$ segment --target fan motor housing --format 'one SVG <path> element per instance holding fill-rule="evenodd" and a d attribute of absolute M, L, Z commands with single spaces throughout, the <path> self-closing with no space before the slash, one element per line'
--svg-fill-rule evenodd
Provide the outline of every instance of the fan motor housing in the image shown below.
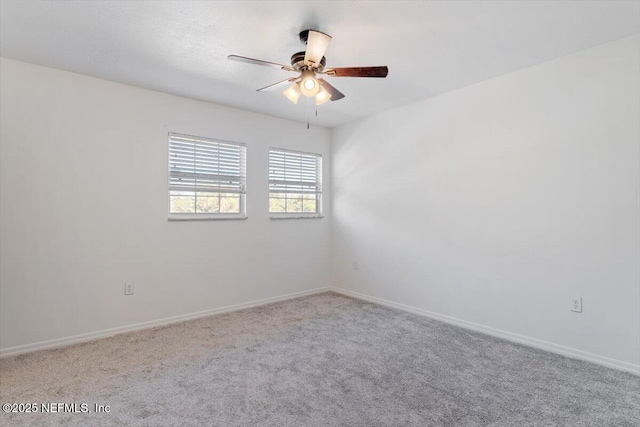
<path fill-rule="evenodd" d="M 297 71 L 301 71 L 307 69 L 311 69 L 304 63 L 305 51 L 295 53 L 291 57 L 291 64 L 293 68 Z M 326 58 L 323 56 L 319 64 L 310 68 L 316 71 L 322 71 L 326 64 Z"/>

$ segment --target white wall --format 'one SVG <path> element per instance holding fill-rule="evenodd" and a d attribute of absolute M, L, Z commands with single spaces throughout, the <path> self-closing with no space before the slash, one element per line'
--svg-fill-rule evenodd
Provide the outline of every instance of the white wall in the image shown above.
<path fill-rule="evenodd" d="M 0 349 L 50 340 L 328 286 L 330 278 L 329 239 L 329 218 L 273 221 L 268 219 L 268 146 L 274 146 L 323 153 L 325 188 L 329 189 L 330 165 L 330 130 L 292 122 L 23 63 L 2 58 L 0 73 L 0 243 Z M 167 217 L 167 133 L 171 131 L 247 143 L 247 192 L 248 220 L 242 221 L 168 222 Z M 123 281 L 136 280 L 135 296 L 123 296 Z M 330 211 L 328 190 L 325 199 L 325 211 Z"/>
<path fill-rule="evenodd" d="M 332 146 L 333 196 L 333 283 L 344 289 L 567 347 L 638 370 L 640 359 L 640 216 L 639 212 L 640 154 L 640 43 L 637 35 L 384 113 L 335 129 Z M 583 296 L 584 311 L 580 314 L 569 312 L 569 295 Z M 359 261 L 359 270 L 351 268 L 354 260 Z"/>

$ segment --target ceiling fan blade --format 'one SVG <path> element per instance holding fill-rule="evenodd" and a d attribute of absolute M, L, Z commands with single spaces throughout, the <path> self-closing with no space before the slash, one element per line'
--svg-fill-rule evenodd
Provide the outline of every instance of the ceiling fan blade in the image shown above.
<path fill-rule="evenodd" d="M 341 99 L 345 97 L 345 95 L 338 90 L 327 82 L 327 81 L 321 78 L 317 79 L 319 83 L 325 90 L 331 94 L 331 98 L 329 99 L 332 101 L 336 101 Z"/>
<path fill-rule="evenodd" d="M 331 41 L 332 37 L 324 33 L 312 30 L 308 30 L 307 45 L 304 60 L 305 65 L 316 65 L 320 63 L 328 46 Z"/>
<path fill-rule="evenodd" d="M 258 65 L 266 66 L 280 69 L 288 71 L 296 71 L 290 66 L 289 66 L 272 62 L 261 60 L 245 57 L 237 55 L 228 55 L 228 59 L 241 62 Z"/>
<path fill-rule="evenodd" d="M 286 79 L 270 85 L 264 87 L 256 90 L 259 91 L 263 91 L 267 90 L 268 91 L 278 89 L 286 83 L 290 83 L 295 81 L 298 77 L 291 77 L 293 78 Z"/>
<path fill-rule="evenodd" d="M 329 76 L 342 77 L 364 77 L 385 78 L 388 74 L 388 66 L 375 66 L 373 67 L 356 67 L 334 68 L 330 68 L 323 71 L 323 73 Z"/>

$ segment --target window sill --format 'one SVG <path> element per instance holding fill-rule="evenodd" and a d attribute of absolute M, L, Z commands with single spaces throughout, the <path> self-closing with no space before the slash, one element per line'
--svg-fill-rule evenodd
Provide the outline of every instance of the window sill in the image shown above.
<path fill-rule="evenodd" d="M 272 220 L 278 220 L 299 219 L 320 219 L 325 217 L 322 215 L 306 215 L 308 216 L 300 215 L 292 215 L 290 216 L 270 216 L 269 219 Z"/>
<path fill-rule="evenodd" d="M 246 216 L 236 216 L 234 217 L 204 217 L 200 218 L 196 217 L 168 217 L 168 221 L 172 222 L 174 221 L 178 222 L 199 221 L 225 221 L 242 220 L 246 220 L 249 218 Z"/>

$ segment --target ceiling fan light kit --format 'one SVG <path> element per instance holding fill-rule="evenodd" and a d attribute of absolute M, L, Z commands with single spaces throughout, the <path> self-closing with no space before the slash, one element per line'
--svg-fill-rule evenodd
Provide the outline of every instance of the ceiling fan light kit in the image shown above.
<path fill-rule="evenodd" d="M 325 53 L 332 39 L 330 35 L 314 30 L 304 30 L 299 35 L 300 41 L 306 45 L 306 51 L 294 53 L 291 57 L 291 66 L 235 55 L 229 55 L 227 59 L 276 68 L 286 71 L 300 73 L 298 77 L 289 78 L 262 88 L 257 91 L 271 90 L 292 82 L 294 83 L 282 93 L 293 103 L 297 104 L 301 95 L 311 98 L 315 97 L 316 105 L 321 105 L 330 100 L 335 102 L 346 96 L 322 78 L 317 78 L 317 74 L 335 77 L 364 77 L 385 78 L 388 73 L 388 66 L 332 68 L 325 69 L 326 63 Z"/>

